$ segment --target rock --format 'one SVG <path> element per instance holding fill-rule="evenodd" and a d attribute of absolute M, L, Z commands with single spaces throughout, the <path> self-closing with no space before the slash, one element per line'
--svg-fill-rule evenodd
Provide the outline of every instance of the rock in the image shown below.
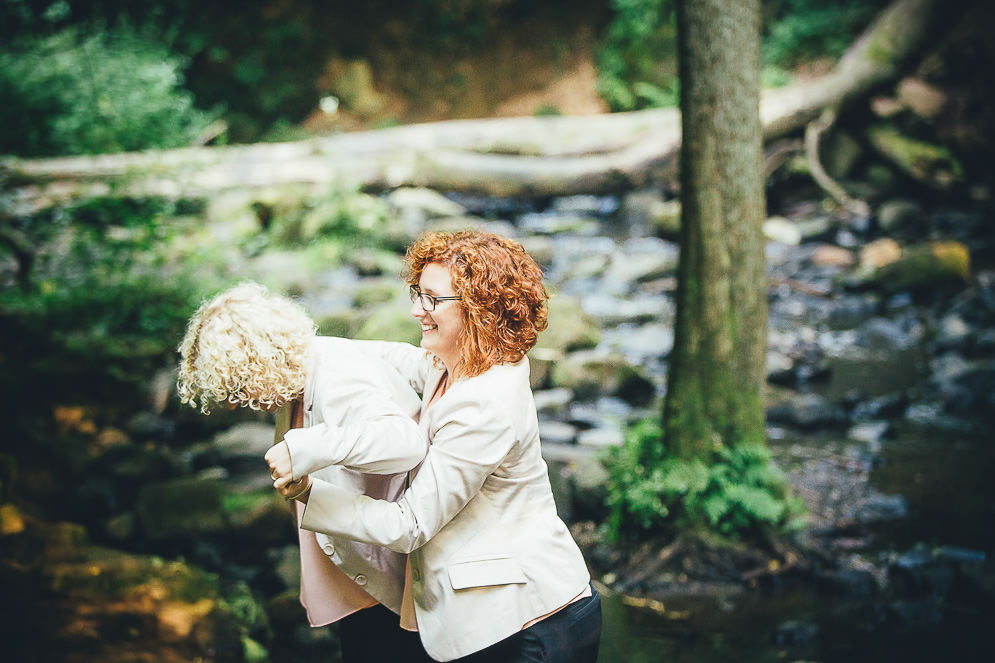
<path fill-rule="evenodd" d="M 617 216 L 626 227 L 651 229 L 653 233 L 661 237 L 676 239 L 679 235 L 680 229 L 681 207 L 680 202 L 676 200 L 666 201 L 661 193 L 655 190 L 642 190 L 628 193 L 623 197 Z"/>
<path fill-rule="evenodd" d="M 847 431 L 847 438 L 866 443 L 876 443 L 883 439 L 890 429 L 890 422 L 882 421 L 869 421 L 856 424 Z"/>
<path fill-rule="evenodd" d="M 906 517 L 908 512 L 907 501 L 900 495 L 886 495 L 874 493 L 859 507 L 856 517 L 857 522 L 866 524 L 867 523 L 902 519 Z"/>
<path fill-rule="evenodd" d="M 782 623 L 778 625 L 775 635 L 775 642 L 781 646 L 796 646 L 809 645 L 819 635 L 819 628 L 816 624 L 805 622 L 790 620 Z"/>
<path fill-rule="evenodd" d="M 620 297 L 602 292 L 591 292 L 582 296 L 583 310 L 596 320 L 602 327 L 613 327 L 624 324 L 640 324 L 656 322 L 667 324 L 672 321 L 675 307 L 672 300 L 664 296 L 645 296 L 635 295 L 627 297 Z"/>
<path fill-rule="evenodd" d="M 933 596 L 928 598 L 911 600 L 905 599 L 897 600 L 887 605 L 887 618 L 904 626 L 920 627 L 925 626 L 933 626 L 940 623 L 943 619 L 943 601 Z"/>
<path fill-rule="evenodd" d="M 526 355 L 529 361 L 530 373 L 530 385 L 533 390 L 540 390 L 549 388 L 550 375 L 554 364 L 565 355 L 564 353 L 558 350 L 539 348 L 534 348 Z"/>
<path fill-rule="evenodd" d="M 601 395 L 616 395 L 630 402 L 638 404 L 650 401 L 655 393 L 654 385 L 639 369 L 626 363 L 620 356 L 589 350 L 583 350 L 568 355 L 554 365 L 551 376 L 553 386 L 572 389 L 578 399 L 589 399 Z"/>
<path fill-rule="evenodd" d="M 606 504 L 608 474 L 601 462 L 595 456 L 591 455 L 586 457 L 577 458 L 568 465 L 569 474 L 568 479 L 573 510 L 575 520 L 588 519 L 602 522 L 606 514 Z"/>
<path fill-rule="evenodd" d="M 572 444 L 577 434 L 577 428 L 569 424 L 557 421 L 541 419 L 539 422 L 539 435 L 542 443 L 557 444 Z"/>
<path fill-rule="evenodd" d="M 134 538 L 137 530 L 135 514 L 130 513 L 123 513 L 109 519 L 104 526 L 104 532 L 110 539 L 120 544 L 130 541 Z"/>
<path fill-rule="evenodd" d="M 783 353 L 773 349 L 768 349 L 766 356 L 766 369 L 767 381 L 779 384 L 788 384 L 793 382 L 793 372 L 795 361 Z"/>
<path fill-rule="evenodd" d="M 819 215 L 793 221 L 795 226 L 801 234 L 801 239 L 802 243 L 829 239 L 837 228 L 838 222 L 829 216 L 825 215 Z"/>
<path fill-rule="evenodd" d="M 267 485 L 257 492 L 246 494 L 230 494 L 225 497 L 223 503 L 233 536 L 252 545 L 268 546 L 281 544 L 295 539 L 296 528 L 293 513 L 287 502 Z"/>
<path fill-rule="evenodd" d="M 385 281 L 392 281 L 396 289 L 400 288 L 401 284 L 398 278 L 404 267 L 403 259 L 395 253 L 390 251 L 358 248 L 348 251 L 343 260 L 345 264 L 354 268 L 357 274 L 364 277 L 377 276 L 386 276 Z M 360 282 L 360 286 L 365 284 Z"/>
<path fill-rule="evenodd" d="M 763 226 L 763 231 L 764 235 L 768 240 L 775 241 L 785 244 L 796 246 L 800 244 L 802 239 L 802 233 L 792 222 L 783 217 L 777 216 L 773 216 L 764 221 Z"/>
<path fill-rule="evenodd" d="M 254 459 L 262 463 L 263 456 L 274 443 L 274 430 L 272 425 L 260 422 L 243 422 L 215 436 L 212 442 L 214 449 L 219 452 L 221 460 L 244 459 Z"/>
<path fill-rule="evenodd" d="M 541 415 L 556 416 L 561 416 L 565 415 L 568 407 L 574 396 L 570 389 L 551 389 L 534 391 L 534 400 L 537 412 Z"/>
<path fill-rule="evenodd" d="M 553 198 L 551 208 L 557 212 L 565 213 L 606 216 L 614 213 L 619 208 L 619 200 L 614 196 L 575 195 Z"/>
<path fill-rule="evenodd" d="M 863 269 L 875 270 L 900 259 L 902 254 L 902 248 L 895 240 L 888 238 L 882 238 L 866 244 L 860 251 L 859 256 L 859 265 Z"/>
<path fill-rule="evenodd" d="M 421 341 L 421 329 L 418 323 L 410 314 L 411 304 L 406 297 L 399 297 L 377 307 L 356 332 L 355 339 L 396 341 L 419 345 Z"/>
<path fill-rule="evenodd" d="M 466 215 L 467 211 L 462 205 L 447 198 L 443 195 L 433 190 L 425 188 L 401 187 L 390 192 L 386 197 L 389 204 L 397 210 L 418 210 L 426 219 L 444 217 L 458 217 Z"/>
<path fill-rule="evenodd" d="M 552 350 L 566 352 L 594 347 L 600 342 L 600 331 L 592 319 L 584 311 L 578 298 L 564 295 L 558 295 L 551 298 L 548 303 L 548 327 L 539 337 L 536 349 Z"/>
<path fill-rule="evenodd" d="M 147 538 L 154 541 L 210 534 L 219 534 L 227 528 L 222 507 L 223 486 L 220 482 L 191 479 L 178 479 L 170 481 L 153 483 L 143 487 L 139 492 L 136 504 L 136 510 L 142 531 Z"/>
<path fill-rule="evenodd" d="M 553 212 L 543 212 L 541 213 L 528 213 L 518 218 L 517 223 L 522 232 L 527 234 L 552 235 L 562 234 L 591 235 L 598 233 L 599 225 L 597 219 L 582 215 L 564 214 Z"/>
<path fill-rule="evenodd" d="M 907 77 L 898 83 L 897 92 L 897 97 L 900 104 L 910 110 L 921 118 L 929 120 L 934 119 L 941 113 L 947 102 L 947 96 L 943 91 L 919 78 Z"/>
<path fill-rule="evenodd" d="M 860 143 L 847 131 L 838 130 L 832 132 L 823 143 L 820 153 L 822 163 L 828 174 L 833 178 L 839 180 L 847 177 L 855 165 L 860 160 L 863 151 Z"/>
<path fill-rule="evenodd" d="M 848 596 L 858 597 L 869 596 L 875 593 L 878 587 L 877 582 L 873 574 L 869 571 L 861 569 L 843 569 L 826 574 L 821 578 L 829 587 Z"/>
<path fill-rule="evenodd" d="M 612 257 L 610 264 L 605 274 L 605 280 L 628 284 L 650 281 L 662 277 L 676 274 L 679 252 L 676 245 L 654 237 L 626 241 Z"/>
<path fill-rule="evenodd" d="M 917 202 L 905 199 L 898 199 L 885 202 L 879 207 L 876 214 L 879 226 L 886 234 L 893 234 L 905 231 L 921 231 L 924 227 L 927 220 L 925 212 Z"/>
<path fill-rule="evenodd" d="M 601 254 L 589 254 L 581 257 L 573 263 L 570 266 L 562 275 L 563 281 L 569 281 L 579 279 L 589 279 L 595 277 L 601 276 L 607 268 L 610 262 L 610 256 Z"/>
<path fill-rule="evenodd" d="M 991 416 L 992 408 L 995 404 L 995 360 L 978 360 L 968 361 L 954 354 L 947 354 L 933 361 L 933 374 L 930 380 L 930 384 L 944 401 L 949 409 L 955 412 L 965 413 L 970 412 Z"/>
<path fill-rule="evenodd" d="M 818 394 L 810 393 L 794 395 L 783 401 L 770 407 L 767 412 L 767 417 L 770 422 L 782 423 L 805 429 L 839 426 L 845 423 L 846 419 L 845 414 L 840 408 Z"/>
<path fill-rule="evenodd" d="M 577 436 L 577 444 L 582 446 L 595 448 L 616 447 L 620 447 L 624 445 L 625 439 L 624 431 L 616 427 L 609 428 L 605 427 L 599 427 L 581 431 Z"/>
<path fill-rule="evenodd" d="M 527 252 L 539 265 L 545 269 L 553 263 L 554 257 L 554 248 L 553 241 L 548 237 L 537 235 L 533 235 L 521 238 L 521 243 Z"/>
<path fill-rule="evenodd" d="M 956 578 L 956 566 L 946 561 L 938 559 L 930 549 L 921 544 L 899 556 L 889 568 L 889 576 L 893 582 L 902 584 L 907 592 L 917 596 L 945 597 L 952 587 Z"/>
<path fill-rule="evenodd" d="M 943 317 L 940 321 L 937 336 L 933 343 L 936 351 L 941 352 L 954 350 L 963 351 L 969 348 L 975 336 L 975 330 L 959 315 L 952 313 Z"/>
<path fill-rule="evenodd" d="M 406 285 L 395 276 L 382 278 L 368 278 L 361 281 L 354 293 L 354 305 L 358 308 L 366 308 L 386 303 L 398 298 L 400 292 L 406 291 Z"/>
<path fill-rule="evenodd" d="M 867 139 L 873 148 L 902 172 L 915 180 L 932 188 L 945 191 L 963 180 L 963 170 L 959 162 L 946 147 L 932 144 L 908 137 L 890 125 L 878 124 L 867 129 Z"/>
<path fill-rule="evenodd" d="M 636 327 L 629 325 L 621 326 L 604 334 L 604 345 L 612 350 L 620 352 L 630 361 L 637 364 L 641 364 L 648 359 L 659 358 L 668 356 L 673 347 L 674 333 L 670 325 L 652 323 Z"/>
<path fill-rule="evenodd" d="M 970 275 L 970 260 L 968 248 L 959 242 L 951 241 L 938 241 L 925 244 L 902 248 L 898 257 L 885 263 L 884 256 L 877 256 L 877 267 L 869 268 L 870 262 L 865 262 L 862 251 L 861 264 L 854 276 L 858 285 L 873 285 L 892 292 L 909 289 L 938 286 L 949 283 L 966 283 Z"/>
<path fill-rule="evenodd" d="M 957 546 L 945 545 L 939 547 L 934 551 L 934 555 L 937 560 L 962 564 L 980 564 L 985 562 L 987 558 L 987 552 Z"/>
<path fill-rule="evenodd" d="M 904 393 L 890 393 L 875 398 L 862 400 L 855 404 L 851 412 L 851 419 L 858 422 L 865 422 L 884 417 L 889 418 L 901 416 L 906 406 L 906 399 Z"/>
<path fill-rule="evenodd" d="M 822 267 L 850 267 L 856 263 L 856 259 L 852 251 L 836 246 L 826 244 L 822 244 L 816 248 L 811 257 L 811 260 L 814 265 Z"/>
<path fill-rule="evenodd" d="M 510 222 L 498 220 L 487 220 L 476 217 L 467 216 L 447 217 L 430 220 L 426 224 L 425 231 L 453 233 L 471 229 L 491 233 L 508 238 L 517 238 L 518 234 L 517 230 Z"/>

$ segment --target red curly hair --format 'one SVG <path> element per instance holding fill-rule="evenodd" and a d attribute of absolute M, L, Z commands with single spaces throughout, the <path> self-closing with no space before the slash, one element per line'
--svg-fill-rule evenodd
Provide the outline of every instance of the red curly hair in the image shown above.
<path fill-rule="evenodd" d="M 463 318 L 463 324 L 457 341 L 459 353 L 459 373 L 467 378 L 478 375 L 496 364 L 518 362 L 536 343 L 540 332 L 546 329 L 548 320 L 546 303 L 549 296 L 542 282 L 543 271 L 519 243 L 494 234 L 471 230 L 453 233 L 435 232 L 425 234 L 407 249 L 405 280 L 411 285 L 418 285 L 422 272 L 428 264 L 438 263 L 447 267 Z"/>

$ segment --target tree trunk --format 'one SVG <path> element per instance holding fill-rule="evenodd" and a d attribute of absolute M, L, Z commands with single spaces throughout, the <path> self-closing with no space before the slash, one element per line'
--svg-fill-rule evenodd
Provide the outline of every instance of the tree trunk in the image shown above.
<path fill-rule="evenodd" d="M 764 412 L 761 393 L 764 383 L 767 311 L 763 222 L 765 216 L 763 142 L 759 112 L 760 0 L 678 0 L 677 9 L 683 140 L 680 171 L 682 211 L 681 250 L 676 298 L 675 342 L 670 360 L 664 412 L 664 439 L 670 452 L 684 459 L 697 458 L 709 462 L 721 446 L 763 442 Z"/>
<path fill-rule="evenodd" d="M 0 174 L 16 184 L 19 211 L 28 211 L 75 196 L 101 195 L 112 190 L 118 194 L 203 196 L 223 189 L 302 185 L 321 187 L 342 183 L 374 190 L 410 185 L 499 196 L 548 196 L 619 191 L 674 177 L 681 138 L 679 113 L 675 108 L 585 117 L 536 117 L 451 121 L 339 135 L 296 143 L 190 148 L 167 151 L 37 160 L 9 160 L 0 163 Z M 769 140 L 801 128 L 828 106 L 839 106 L 861 97 L 899 76 L 905 62 L 919 53 L 929 37 L 973 0 L 895 0 L 855 43 L 832 72 L 816 80 L 764 93 L 761 105 L 764 138 Z"/>

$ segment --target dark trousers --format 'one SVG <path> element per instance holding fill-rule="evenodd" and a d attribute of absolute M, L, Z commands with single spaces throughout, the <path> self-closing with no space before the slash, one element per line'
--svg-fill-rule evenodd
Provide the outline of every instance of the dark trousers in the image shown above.
<path fill-rule="evenodd" d="M 402 661 L 406 663 L 434 663 L 424 650 L 417 632 L 411 632 L 401 629 L 399 625 L 399 617 L 381 604 L 377 604 L 354 613 L 342 619 L 339 623 L 339 629 L 343 663 L 387 663 L 393 661 Z"/>
<path fill-rule="evenodd" d="M 466 657 L 457 660 L 461 663 L 596 663 L 601 633 L 601 609 L 599 596 L 592 586 L 592 596 L 577 601 L 549 617 L 493 645 Z"/>

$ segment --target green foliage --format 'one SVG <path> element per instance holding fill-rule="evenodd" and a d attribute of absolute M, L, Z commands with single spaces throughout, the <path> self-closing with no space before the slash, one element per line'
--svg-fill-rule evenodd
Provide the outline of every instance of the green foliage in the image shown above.
<path fill-rule="evenodd" d="M 614 111 L 625 111 L 639 108 L 676 105 L 678 90 L 674 65 L 676 54 L 676 30 L 674 21 L 673 0 L 611 0 L 610 4 L 614 14 L 598 58 L 599 77 L 597 87 L 599 93 Z"/>
<path fill-rule="evenodd" d="M 731 538 L 752 534 L 764 528 L 788 528 L 801 507 L 787 496 L 786 481 L 782 472 L 772 465 L 766 446 L 746 445 L 720 449 L 710 463 L 697 459 L 682 459 L 667 455 L 662 439 L 660 423 L 654 419 L 646 419 L 630 429 L 624 446 L 610 451 L 605 462 L 609 475 L 607 504 L 613 509 L 609 525 L 613 536 L 638 532 L 671 532 L 688 527 L 702 527 Z"/>
<path fill-rule="evenodd" d="M 194 108 L 192 95 L 181 87 L 183 61 L 143 33 L 127 28 L 95 30 L 90 34 L 70 27 L 49 36 L 22 38 L 0 51 L 0 96 L 5 101 L 0 107 L 0 153 L 34 156 L 112 152 L 188 145 L 217 116 Z"/>
<path fill-rule="evenodd" d="M 151 372 L 172 361 L 172 353 L 188 318 L 203 296 L 217 287 L 218 282 L 198 274 L 197 256 L 171 256 L 168 248 L 183 225 L 183 215 L 197 212 L 199 202 L 149 198 L 137 199 L 111 197 L 92 199 L 64 208 L 57 208 L 10 222 L 38 247 L 26 287 L 0 287 L 0 325 L 8 343 L 5 352 L 19 357 L 19 362 L 7 365 L 23 373 L 5 376 L 21 386 L 42 383 L 49 394 L 63 388 L 67 391 L 84 384 L 93 396 L 106 387 L 122 398 L 129 394 L 119 387 L 144 382 Z"/>
<path fill-rule="evenodd" d="M 767 3 L 767 28 L 763 45 L 764 62 L 785 68 L 822 57 L 837 58 L 842 55 L 858 33 L 885 4 L 885 0 L 841 0 L 837 2 L 826 2 L 822 0 L 778 0 Z"/>

